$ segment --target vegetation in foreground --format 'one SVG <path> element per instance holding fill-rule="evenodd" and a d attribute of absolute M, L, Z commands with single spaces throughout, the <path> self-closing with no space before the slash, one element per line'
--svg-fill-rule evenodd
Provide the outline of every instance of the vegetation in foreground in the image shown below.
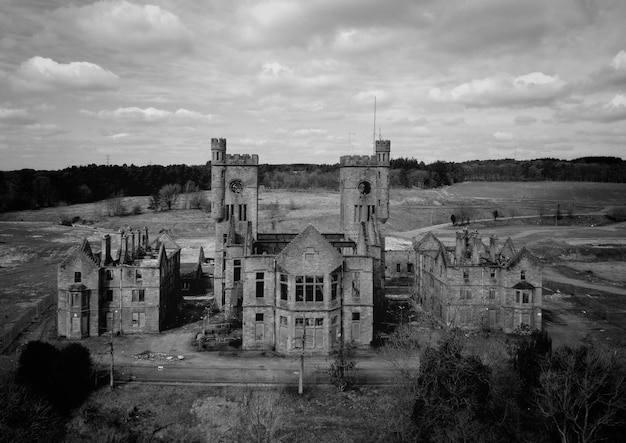
<path fill-rule="evenodd" d="M 32 355 L 20 361 L 19 382 L 5 380 L 1 390 L 1 435 L 19 441 L 53 438 L 75 441 L 92 441 L 95 436 L 104 441 L 265 441 L 356 441 L 497 442 L 502 441 L 567 442 L 617 441 L 626 431 L 626 362 L 622 351 L 583 346 L 552 350 L 551 340 L 545 332 L 514 338 L 488 333 L 469 334 L 464 331 L 431 329 L 422 321 L 422 326 L 402 325 L 380 351 L 391 362 L 390 373 L 393 384 L 385 387 L 352 387 L 339 382 L 333 387 L 320 386 L 306 389 L 304 395 L 297 395 L 296 387 L 279 389 L 250 389 L 227 387 L 153 386 L 131 384 L 97 391 L 67 416 L 67 404 L 54 404 L 58 391 L 50 398 L 39 388 L 24 382 L 22 364 L 30 364 Z M 336 355 L 330 363 L 331 368 L 351 362 L 349 352 L 342 356 Z"/>

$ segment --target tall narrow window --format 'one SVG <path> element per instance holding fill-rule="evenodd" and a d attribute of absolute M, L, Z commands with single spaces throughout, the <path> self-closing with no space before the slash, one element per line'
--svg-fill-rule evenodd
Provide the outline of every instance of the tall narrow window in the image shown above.
<path fill-rule="evenodd" d="M 82 278 L 82 276 L 81 272 L 75 272 L 74 275 L 74 282 L 81 282 Z"/>
<path fill-rule="evenodd" d="M 496 270 L 495 268 L 491 268 L 490 273 L 490 278 L 492 279 L 496 279 Z"/>
<path fill-rule="evenodd" d="M 353 312 L 352 315 L 352 322 L 351 327 L 352 339 L 357 341 L 360 340 L 361 334 L 360 313 L 358 312 Z"/>
<path fill-rule="evenodd" d="M 296 302 L 303 302 L 304 300 L 304 277 L 302 276 L 296 276 Z"/>
<path fill-rule="evenodd" d="M 137 269 L 136 271 L 135 269 L 135 279 L 137 282 L 142 281 L 142 274 L 141 270 Z"/>
<path fill-rule="evenodd" d="M 359 277 L 360 277 L 359 273 L 355 272 L 352 275 L 352 289 L 353 297 L 355 298 L 359 298 L 360 296 L 360 281 Z"/>
<path fill-rule="evenodd" d="M 108 302 L 112 302 L 113 300 L 113 290 L 109 289 L 105 291 L 105 301 Z"/>
<path fill-rule="evenodd" d="M 413 271 L 413 264 L 411 263 L 407 263 L 407 271 L 408 273 L 412 273 Z"/>
<path fill-rule="evenodd" d="M 526 280 L 526 272 L 525 270 L 521 270 L 520 275 L 520 280 Z"/>
<path fill-rule="evenodd" d="M 264 297 L 264 273 L 262 272 L 257 272 L 256 275 L 256 298 L 260 298 Z"/>
<path fill-rule="evenodd" d="M 367 208 L 367 221 L 369 221 L 375 217 L 375 205 L 368 205 Z"/>
<path fill-rule="evenodd" d="M 237 259 L 236 258 L 233 262 L 233 282 L 237 282 L 241 280 L 241 260 Z"/>
<path fill-rule="evenodd" d="M 106 280 L 113 280 L 114 276 L 114 274 L 113 270 L 108 269 L 107 271 L 106 269 Z"/>
<path fill-rule="evenodd" d="M 465 269 L 463 271 L 463 279 L 465 283 L 469 283 L 469 270 Z"/>
<path fill-rule="evenodd" d="M 336 274 L 331 274 L 331 300 L 335 300 L 337 299 L 338 291 L 338 275 Z"/>
<path fill-rule="evenodd" d="M 239 204 L 238 207 L 238 211 L 239 221 L 247 221 L 247 205 L 245 204 Z"/>
<path fill-rule="evenodd" d="M 306 276 L 305 279 L 306 286 L 305 289 L 305 301 L 307 302 L 311 302 L 313 301 L 314 293 L 314 284 L 315 278 L 311 276 Z"/>
<path fill-rule="evenodd" d="M 401 265 L 402 264 L 398 263 L 396 265 L 396 272 L 399 272 L 397 273 L 401 272 Z"/>
<path fill-rule="evenodd" d="M 491 300 L 495 300 L 496 296 L 496 289 L 494 288 L 490 288 L 489 291 L 489 299 Z"/>
<path fill-rule="evenodd" d="M 288 276 L 284 274 L 280 274 L 280 282 L 281 300 L 288 300 Z"/>
<path fill-rule="evenodd" d="M 323 302 L 324 300 L 323 285 L 323 276 L 316 276 L 315 279 L 315 301 L 318 302 Z"/>

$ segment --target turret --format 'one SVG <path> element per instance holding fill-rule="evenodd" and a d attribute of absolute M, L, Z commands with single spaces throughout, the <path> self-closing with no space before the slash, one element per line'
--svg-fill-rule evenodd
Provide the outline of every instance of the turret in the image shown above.
<path fill-rule="evenodd" d="M 377 218 L 381 223 L 385 223 L 389 216 L 389 180 L 390 158 L 390 140 L 376 140 L 375 145 L 376 156 L 378 165 L 377 172 L 377 193 L 376 193 L 378 205 Z"/>
<path fill-rule="evenodd" d="M 375 144 L 375 148 L 376 158 L 378 162 L 381 166 L 390 166 L 390 140 L 376 140 Z"/>
<path fill-rule="evenodd" d="M 226 139 L 220 138 L 211 138 L 211 145 L 212 156 L 211 165 L 211 176 L 212 200 L 212 216 L 217 221 L 221 221 L 224 217 L 225 180 L 226 152 Z"/>
<path fill-rule="evenodd" d="M 340 203 L 341 211 L 340 215 L 341 229 L 350 239 L 357 240 L 360 222 L 367 222 L 374 218 L 381 223 L 385 223 L 389 216 L 389 179 L 390 157 L 390 140 L 377 140 L 375 146 L 375 154 L 368 156 L 340 156 Z"/>

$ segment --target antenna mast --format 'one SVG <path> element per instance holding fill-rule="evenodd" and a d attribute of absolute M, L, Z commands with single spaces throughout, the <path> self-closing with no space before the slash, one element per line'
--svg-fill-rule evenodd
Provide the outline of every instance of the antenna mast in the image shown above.
<path fill-rule="evenodd" d="M 373 147 L 374 155 L 376 155 L 376 142 L 375 144 L 376 138 L 376 96 L 374 96 L 374 120 L 373 139 Z"/>

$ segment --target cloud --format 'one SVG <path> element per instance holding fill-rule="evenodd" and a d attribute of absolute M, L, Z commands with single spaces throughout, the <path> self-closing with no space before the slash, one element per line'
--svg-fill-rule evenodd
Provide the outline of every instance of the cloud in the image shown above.
<path fill-rule="evenodd" d="M 611 101 L 607 103 L 594 102 L 589 104 L 583 103 L 576 106 L 561 109 L 554 114 L 557 121 L 569 123 L 579 121 L 586 121 L 602 123 L 611 123 L 619 121 L 626 120 L 626 95 L 619 94 L 613 97 Z"/>
<path fill-rule="evenodd" d="M 27 125 L 35 123 L 36 119 L 27 111 L 23 109 L 0 108 L 0 124 L 5 125 Z"/>
<path fill-rule="evenodd" d="M 49 124 L 33 123 L 35 124 L 30 124 L 24 127 L 27 131 L 39 137 L 44 136 L 50 136 L 63 134 L 68 133 L 68 131 L 60 128 L 54 124 Z"/>
<path fill-rule="evenodd" d="M 449 117 L 444 119 L 440 122 L 444 125 L 449 126 L 457 126 L 465 123 L 465 118 L 463 117 Z"/>
<path fill-rule="evenodd" d="M 59 21 L 59 27 L 67 27 L 79 33 L 93 44 L 117 50 L 126 50 L 138 53 L 188 52 L 192 50 L 192 40 L 191 33 L 182 22 L 178 16 L 156 5 L 139 5 L 125 1 L 117 0 L 112 1 L 102 0 L 88 5 L 63 7 L 55 11 L 54 15 Z"/>
<path fill-rule="evenodd" d="M 550 76 L 538 71 L 516 77 L 509 74 L 499 74 L 495 76 L 471 81 L 449 89 L 433 88 L 429 91 L 429 98 L 434 101 L 444 103 L 453 103 L 462 104 L 469 107 L 516 107 L 545 106 L 566 95 L 569 91 L 568 85 L 557 76 Z"/>
<path fill-rule="evenodd" d="M 626 51 L 622 50 L 612 59 L 611 63 L 590 74 L 588 78 L 583 83 L 583 90 L 594 92 L 602 90 L 609 90 L 615 87 L 620 88 L 626 85 Z"/>
<path fill-rule="evenodd" d="M 41 91 L 52 90 L 109 90 L 116 89 L 119 84 L 119 77 L 110 71 L 106 70 L 95 64 L 87 62 L 81 62 L 59 63 L 49 58 L 36 56 L 27 60 L 20 65 L 12 79 L 13 86 L 19 90 Z"/>
<path fill-rule="evenodd" d="M 509 141 L 513 140 L 514 137 L 513 134 L 505 132 L 497 132 L 493 134 L 493 136 L 494 138 L 500 141 Z"/>
<path fill-rule="evenodd" d="M 289 67 L 277 62 L 269 62 L 263 64 L 260 71 L 257 75 L 257 83 L 261 88 L 260 93 L 269 94 L 275 93 L 281 96 L 288 95 L 290 96 L 306 94 L 311 91 L 329 90 L 341 84 L 339 79 L 336 75 L 315 72 L 304 75 L 297 73 Z"/>
<path fill-rule="evenodd" d="M 113 110 L 105 110 L 94 112 L 87 110 L 80 110 L 81 114 L 94 118 L 105 120 L 113 120 L 124 123 L 156 124 L 163 123 L 167 123 L 177 125 L 197 125 L 211 123 L 215 124 L 220 122 L 217 116 L 210 114 L 202 114 L 198 112 L 180 108 L 174 112 L 150 107 L 145 109 L 137 107 L 126 107 Z"/>
<path fill-rule="evenodd" d="M 268 45 L 285 46 L 305 46 L 319 41 L 334 42 L 342 49 L 354 50 L 363 43 L 367 45 L 376 44 L 367 30 L 380 30 L 385 28 L 393 30 L 428 26 L 434 18 L 422 7 L 432 1 L 422 0 L 419 5 L 413 0 L 391 0 L 384 2 L 377 0 L 324 0 L 308 2 L 295 2 L 283 0 L 267 0 L 259 2 L 253 6 L 242 7 L 238 14 L 242 26 L 236 30 L 241 39 L 250 46 Z M 348 41 L 356 36 L 356 41 Z"/>
<path fill-rule="evenodd" d="M 535 118 L 530 116 L 523 115 L 519 115 L 514 118 L 514 124 L 517 126 L 525 126 L 533 124 L 539 121 Z"/>

